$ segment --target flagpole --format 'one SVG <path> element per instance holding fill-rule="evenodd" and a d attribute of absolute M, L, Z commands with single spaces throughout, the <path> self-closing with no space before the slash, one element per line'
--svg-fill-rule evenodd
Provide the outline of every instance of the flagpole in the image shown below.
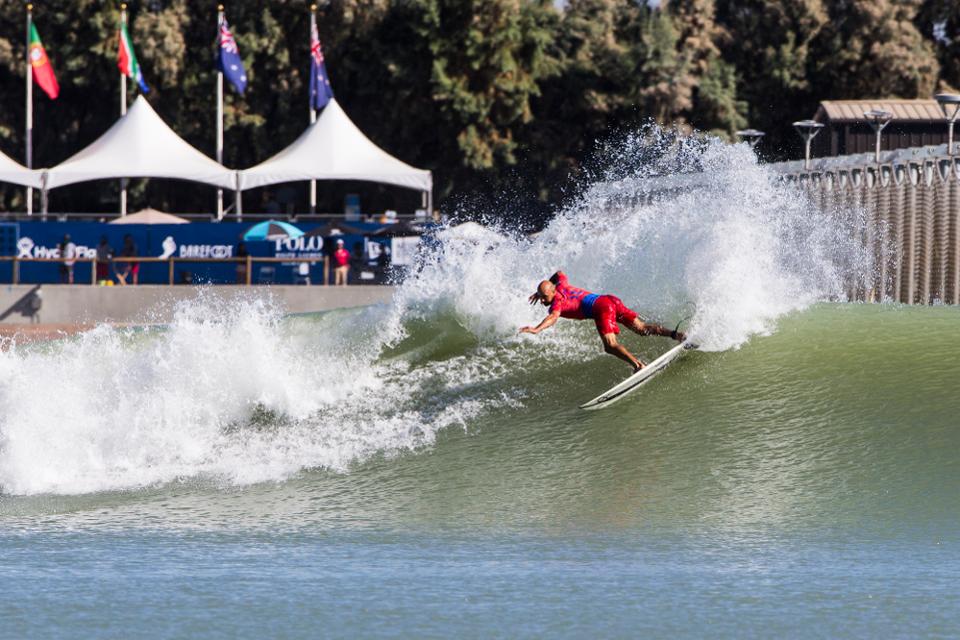
<path fill-rule="evenodd" d="M 311 214 L 316 213 L 317 195 L 316 184 L 316 180 L 310 180 L 309 189 L 309 205 Z M 311 13 L 310 26 L 310 42 L 309 47 L 312 47 L 312 36 L 313 30 L 316 26 L 316 15 L 317 5 L 313 4 L 310 8 Z M 312 126 L 316 121 L 316 111 L 314 108 L 314 98 L 311 94 L 309 97 L 309 121 Z"/>
<path fill-rule="evenodd" d="M 243 221 L 242 193 L 240 186 L 240 181 L 239 170 L 235 175 L 235 209 L 238 223 Z"/>
<path fill-rule="evenodd" d="M 223 72 L 218 63 L 217 80 L 217 111 L 216 140 L 216 159 L 218 163 L 222 165 L 223 161 L 223 77 Z M 218 5 L 217 36 L 218 48 L 220 45 L 221 31 L 224 19 L 224 5 Z M 217 217 L 218 221 L 222 219 L 224 215 L 223 204 L 223 189 L 218 187 L 217 194 Z M 218 49 L 218 57 L 221 54 Z"/>
<path fill-rule="evenodd" d="M 127 91 L 126 82 L 127 78 L 125 73 L 121 72 L 120 96 L 121 116 L 127 115 Z M 124 178 L 121 179 L 120 207 L 120 216 L 126 216 L 127 212 L 127 180 Z M 126 11 L 127 5 L 122 2 L 120 16 L 121 24 L 124 28 L 127 24 L 127 16 Z"/>
<path fill-rule="evenodd" d="M 32 89 L 33 81 L 32 62 L 30 56 L 30 42 L 32 18 L 32 4 L 26 4 L 26 12 L 26 121 L 25 125 L 26 165 L 28 169 L 32 169 L 33 161 L 32 142 L 33 120 L 33 108 Z M 33 216 L 33 188 L 28 186 L 26 190 L 26 211 L 28 216 Z"/>

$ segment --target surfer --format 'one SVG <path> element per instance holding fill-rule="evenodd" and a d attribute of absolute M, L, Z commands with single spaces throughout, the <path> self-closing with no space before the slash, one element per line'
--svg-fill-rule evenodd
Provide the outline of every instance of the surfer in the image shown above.
<path fill-rule="evenodd" d="M 536 334 L 554 325 L 560 317 L 580 320 L 593 319 L 604 346 L 604 351 L 632 365 L 636 372 L 646 366 L 618 342 L 619 323 L 640 335 L 655 335 L 668 337 L 681 342 L 686 338 L 685 333 L 655 324 L 641 321 L 638 314 L 629 308 L 616 296 L 595 294 L 585 290 L 570 286 L 566 275 L 562 271 L 558 271 L 548 279 L 540 282 L 537 291 L 528 298 L 531 305 L 539 302 L 550 309 L 549 315 L 535 327 L 525 326 L 520 329 L 521 333 Z"/>

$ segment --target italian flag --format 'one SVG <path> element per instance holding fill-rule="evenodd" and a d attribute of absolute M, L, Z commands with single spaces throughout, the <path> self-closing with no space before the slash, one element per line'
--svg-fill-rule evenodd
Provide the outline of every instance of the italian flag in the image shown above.
<path fill-rule="evenodd" d="M 41 41 L 35 25 L 30 22 L 29 60 L 31 65 L 33 78 L 50 99 L 57 99 L 59 92 L 59 87 L 51 64 Z"/>
<path fill-rule="evenodd" d="M 149 89 L 143 78 L 139 64 L 135 55 L 130 37 L 127 28 L 125 24 L 121 24 L 119 34 L 118 67 L 122 75 L 135 79 L 143 93 L 147 93 Z"/>

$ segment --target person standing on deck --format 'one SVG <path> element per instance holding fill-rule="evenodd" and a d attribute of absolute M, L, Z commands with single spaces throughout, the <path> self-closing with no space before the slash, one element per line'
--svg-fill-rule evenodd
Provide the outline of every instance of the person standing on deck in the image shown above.
<path fill-rule="evenodd" d="M 60 268 L 61 282 L 65 284 L 74 284 L 74 269 L 76 254 L 76 245 L 73 243 L 69 234 L 65 234 L 62 241 L 59 246 L 60 254 L 62 261 Z"/>
<path fill-rule="evenodd" d="M 106 284 L 110 277 L 110 265 L 114 255 L 114 249 L 109 243 L 106 235 L 102 235 L 99 244 L 96 249 L 96 281 L 100 284 Z"/>
<path fill-rule="evenodd" d="M 337 248 L 333 254 L 335 269 L 335 285 L 346 286 L 348 277 L 350 257 L 349 253 L 344 247 L 344 241 L 338 238 L 336 242 Z"/>

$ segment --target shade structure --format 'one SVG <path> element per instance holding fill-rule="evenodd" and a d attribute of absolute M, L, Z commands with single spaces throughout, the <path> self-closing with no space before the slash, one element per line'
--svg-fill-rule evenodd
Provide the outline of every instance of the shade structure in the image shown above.
<path fill-rule="evenodd" d="M 422 225 L 412 225 L 400 220 L 399 222 L 383 226 L 367 234 L 374 237 L 399 237 L 418 236 L 422 234 L 424 230 Z"/>
<path fill-rule="evenodd" d="M 416 190 L 429 192 L 432 187 L 432 174 L 428 171 L 415 168 L 393 157 L 370 141 L 348 117 L 336 100 L 332 99 L 318 118 L 292 144 L 264 162 L 240 172 L 239 189 L 248 189 L 277 183 L 314 180 L 359 180 L 390 184 Z"/>
<path fill-rule="evenodd" d="M 342 223 L 330 223 L 315 227 L 305 232 L 304 236 L 311 237 L 317 236 L 324 237 L 335 235 L 366 235 L 368 231 Z"/>
<path fill-rule="evenodd" d="M 51 189 L 90 180 L 144 177 L 178 179 L 208 184 L 226 189 L 235 189 L 235 172 L 224 167 L 190 145 L 176 134 L 157 114 L 143 96 L 139 96 L 126 114 L 90 145 L 60 164 L 45 172 L 45 189 Z"/>
<path fill-rule="evenodd" d="M 109 224 L 188 224 L 189 220 L 167 213 L 150 208 L 147 208 L 132 214 L 115 219 L 109 222 Z"/>
<path fill-rule="evenodd" d="M 297 238 L 303 236 L 304 232 L 297 227 L 287 222 L 270 220 L 256 224 L 244 233 L 243 238 L 246 241 L 255 241 L 270 240 L 290 238 Z"/>
<path fill-rule="evenodd" d="M 6 182 L 31 187 L 35 187 L 39 188 L 41 185 L 42 172 L 38 170 L 32 170 L 18 163 L 2 153 L 0 153 L 0 182 Z"/>

